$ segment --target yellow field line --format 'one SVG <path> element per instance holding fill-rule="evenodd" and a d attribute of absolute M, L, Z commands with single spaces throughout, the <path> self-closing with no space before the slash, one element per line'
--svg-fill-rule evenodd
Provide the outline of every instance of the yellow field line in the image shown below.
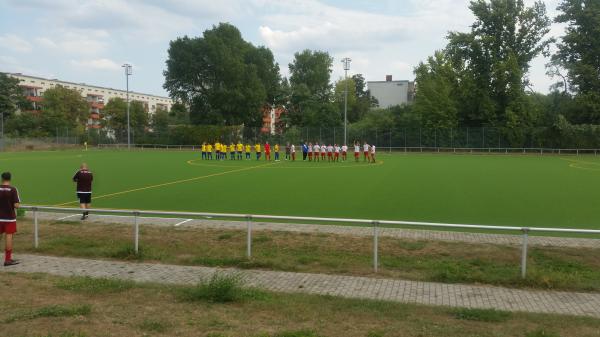
<path fill-rule="evenodd" d="M 600 163 L 590 162 L 588 161 L 576 160 L 568 158 L 559 158 L 562 160 L 566 161 L 570 163 L 569 166 L 570 168 L 581 169 L 591 171 L 600 171 L 600 167 L 598 168 L 593 168 L 577 166 L 580 165 L 591 165 L 600 166 Z"/>
<path fill-rule="evenodd" d="M 164 183 L 142 187 L 123 191 L 112 193 L 94 197 L 94 199 L 98 199 L 111 197 L 134 192 L 156 188 L 178 184 L 193 181 L 224 175 L 226 174 L 244 171 L 262 167 L 275 164 L 276 163 L 268 163 L 266 164 L 260 165 L 239 169 L 221 172 L 207 175 L 196 177 L 180 180 Z M 71 204 L 77 203 L 79 201 L 71 201 L 65 203 L 53 205 L 57 207 L 64 206 Z"/>

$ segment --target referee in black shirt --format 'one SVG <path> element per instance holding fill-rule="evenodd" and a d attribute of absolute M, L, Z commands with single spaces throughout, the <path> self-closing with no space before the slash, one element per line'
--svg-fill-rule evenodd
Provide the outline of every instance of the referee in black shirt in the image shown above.
<path fill-rule="evenodd" d="M 91 171 L 90 172 L 86 163 L 82 163 L 80 168 L 73 177 L 73 181 L 76 183 L 77 189 L 77 197 L 80 203 L 80 207 L 85 210 L 91 208 L 92 185 L 93 179 L 93 175 Z M 84 211 L 81 220 L 84 220 L 88 217 L 89 213 L 88 211 Z"/>

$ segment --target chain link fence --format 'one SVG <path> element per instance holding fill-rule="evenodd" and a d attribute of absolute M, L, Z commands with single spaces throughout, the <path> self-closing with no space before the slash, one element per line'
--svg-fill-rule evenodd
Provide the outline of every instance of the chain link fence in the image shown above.
<path fill-rule="evenodd" d="M 562 132 L 550 127 L 545 127 L 514 129 L 479 127 L 436 129 L 412 127 L 378 128 L 368 128 L 349 125 L 346 138 L 343 127 L 292 127 L 280 132 L 266 133 L 259 128 L 236 126 L 173 126 L 161 131 L 148 129 L 131 129 L 131 144 L 144 145 L 162 145 L 195 146 L 207 142 L 236 143 L 240 141 L 247 144 L 262 143 L 282 144 L 290 143 L 299 144 L 306 142 L 342 145 L 346 142 L 350 146 L 356 142 L 374 144 L 382 150 L 421 151 L 451 151 L 462 150 L 513 151 L 519 149 L 561 149 L 584 150 L 598 152 L 594 149 L 600 149 L 600 127 Z M 89 129 L 82 132 L 74 130 L 58 130 L 54 137 L 24 138 L 5 136 L 0 138 L 0 150 L 24 150 L 66 148 L 84 144 L 92 146 L 100 144 L 128 144 L 127 130 L 111 130 L 105 129 Z"/>

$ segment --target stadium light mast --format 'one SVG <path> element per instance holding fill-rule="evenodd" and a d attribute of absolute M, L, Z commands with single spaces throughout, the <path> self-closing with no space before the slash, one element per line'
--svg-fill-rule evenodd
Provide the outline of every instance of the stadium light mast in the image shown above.
<path fill-rule="evenodd" d="M 121 66 L 125 69 L 126 85 L 127 109 L 127 139 L 128 149 L 130 149 L 131 145 L 130 124 L 130 110 L 129 89 L 129 76 L 132 75 L 132 65 L 127 63 Z"/>
<path fill-rule="evenodd" d="M 344 145 L 347 145 L 347 111 L 348 91 L 348 87 L 347 74 L 349 69 L 350 71 L 350 67 L 351 59 L 347 57 L 343 59 L 342 58 L 343 67 L 344 65 L 345 77 L 345 89 L 344 110 Z"/>

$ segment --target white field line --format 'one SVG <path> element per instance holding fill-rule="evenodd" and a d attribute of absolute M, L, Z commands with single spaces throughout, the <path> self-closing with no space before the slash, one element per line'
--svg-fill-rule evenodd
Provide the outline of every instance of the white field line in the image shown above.
<path fill-rule="evenodd" d="M 176 227 L 191 221 L 194 219 L 186 219 L 186 220 L 179 222 L 174 225 Z"/>
<path fill-rule="evenodd" d="M 72 217 L 79 216 L 79 214 L 73 214 L 63 217 L 57 219 L 56 221 L 59 221 L 67 219 Z"/>

